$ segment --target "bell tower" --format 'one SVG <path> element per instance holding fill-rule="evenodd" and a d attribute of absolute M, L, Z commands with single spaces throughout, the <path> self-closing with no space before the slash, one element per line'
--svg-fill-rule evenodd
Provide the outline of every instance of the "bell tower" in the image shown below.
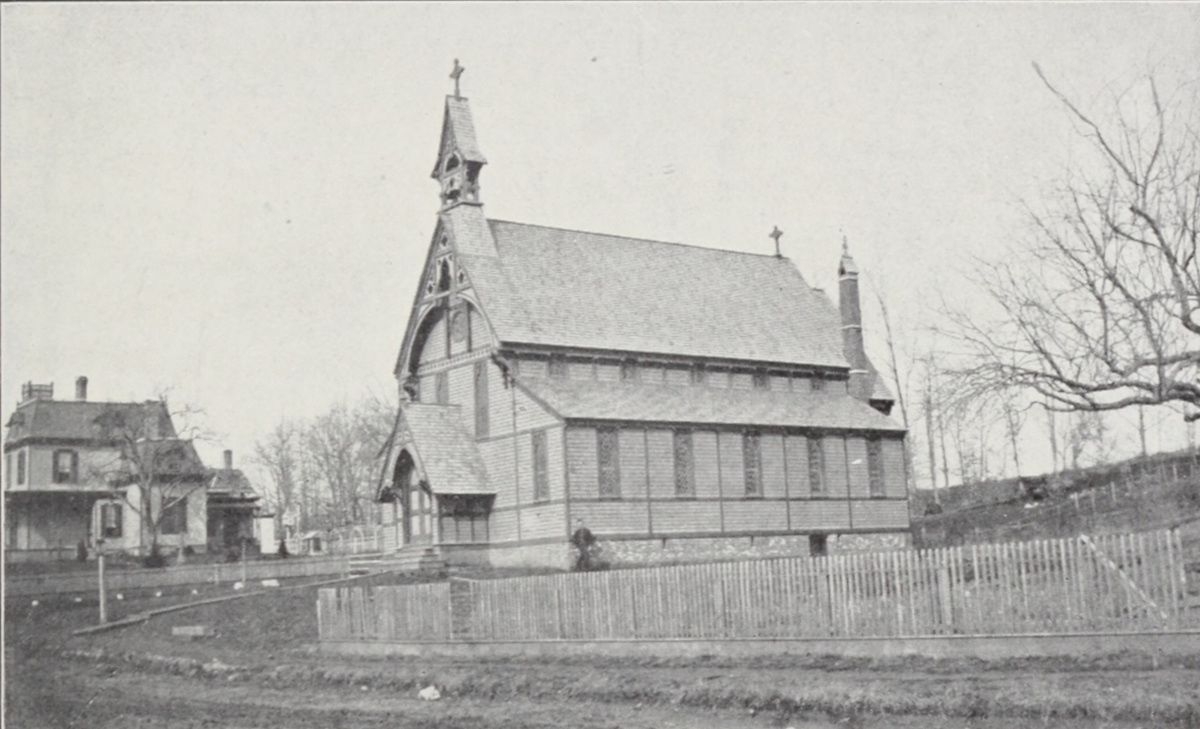
<path fill-rule="evenodd" d="M 455 84 L 454 94 L 447 96 L 438 158 L 431 176 L 439 182 L 442 211 L 463 204 L 480 206 L 479 173 L 486 160 L 479 149 L 467 100 L 460 95 L 460 77 L 465 70 L 455 58 L 454 69 L 450 75 Z"/>

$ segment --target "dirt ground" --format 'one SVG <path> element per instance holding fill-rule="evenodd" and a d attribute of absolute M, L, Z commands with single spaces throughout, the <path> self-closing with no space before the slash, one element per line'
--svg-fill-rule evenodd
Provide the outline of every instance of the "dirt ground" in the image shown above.
<path fill-rule="evenodd" d="M 333 659 L 312 651 L 315 634 L 315 590 L 304 589 L 259 595 L 163 615 L 137 625 L 88 636 L 72 636 L 70 630 L 96 622 L 95 600 L 13 600 L 6 604 L 5 649 L 6 726 L 19 728 L 106 727 L 342 727 L 349 729 L 372 727 L 529 727 L 731 729 L 767 728 L 824 729 L 1065 727 L 1069 729 L 1200 726 L 1200 656 L 1161 664 L 1140 655 L 1089 661 L 1034 659 L 1000 662 L 779 657 L 730 660 L 597 659 L 593 661 Z M 117 618 L 155 607 L 228 593 L 228 587 L 211 586 L 191 593 L 126 595 L 111 611 Z M 195 641 L 171 637 L 172 626 L 207 625 L 216 635 Z M 439 701 L 419 701 L 417 691 L 433 683 L 444 694 Z"/>

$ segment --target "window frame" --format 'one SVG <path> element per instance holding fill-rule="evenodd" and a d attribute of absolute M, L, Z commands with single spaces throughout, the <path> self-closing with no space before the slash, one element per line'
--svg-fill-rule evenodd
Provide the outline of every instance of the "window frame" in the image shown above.
<path fill-rule="evenodd" d="M 742 433 L 743 468 L 744 484 L 744 497 L 750 499 L 761 499 L 763 495 L 761 433 L 756 430 L 747 430 Z"/>
<path fill-rule="evenodd" d="M 119 539 L 123 537 L 123 511 L 122 504 L 113 501 L 111 502 L 104 502 L 100 504 L 99 533 L 101 539 Z M 113 515 L 111 522 L 112 526 L 109 526 L 109 515 Z"/>
<path fill-rule="evenodd" d="M 531 458 L 533 477 L 533 502 L 550 501 L 550 492 L 548 458 L 548 445 L 547 430 L 534 430 L 531 434 Z"/>
<path fill-rule="evenodd" d="M 596 432 L 597 494 L 600 499 L 621 499 L 619 429 L 614 427 L 597 427 Z M 608 448 L 604 442 L 608 440 Z"/>
<path fill-rule="evenodd" d="M 56 484 L 78 484 L 78 454 L 75 450 L 69 449 L 56 449 L 52 455 L 52 482 Z M 65 457 L 69 459 L 65 473 L 61 466 L 61 459 Z"/>
<path fill-rule="evenodd" d="M 26 453 L 24 449 L 17 450 L 17 485 L 25 485 L 27 480 L 27 460 Z"/>
<path fill-rule="evenodd" d="M 565 358 L 560 355 L 551 355 L 547 361 L 547 375 L 548 379 L 564 380 L 569 378 L 568 364 Z"/>
<path fill-rule="evenodd" d="M 475 435 L 477 439 L 488 437 L 490 431 L 487 374 L 487 363 L 484 359 L 475 363 L 473 374 Z"/>
<path fill-rule="evenodd" d="M 677 429 L 672 432 L 674 486 L 676 498 L 695 498 L 696 494 L 695 473 L 695 459 L 693 431 L 689 429 Z"/>
<path fill-rule="evenodd" d="M 435 402 L 439 405 L 450 405 L 449 390 L 449 380 L 448 371 L 445 370 L 435 373 Z"/>
<path fill-rule="evenodd" d="M 810 497 L 817 498 L 828 497 L 827 470 L 823 440 L 823 436 L 819 434 L 811 434 L 807 436 L 808 476 Z"/>
<path fill-rule="evenodd" d="M 158 522 L 160 536 L 169 536 L 186 535 L 188 531 L 188 497 L 184 496 L 173 503 L 166 503 L 162 506 Z"/>
<path fill-rule="evenodd" d="M 869 494 L 871 498 L 886 498 L 886 474 L 883 456 L 883 439 L 877 435 L 866 439 L 868 474 L 868 482 Z"/>

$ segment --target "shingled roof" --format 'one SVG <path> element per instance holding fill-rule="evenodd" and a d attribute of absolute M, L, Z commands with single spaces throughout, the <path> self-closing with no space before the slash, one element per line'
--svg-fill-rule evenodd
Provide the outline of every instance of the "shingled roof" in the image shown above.
<path fill-rule="evenodd" d="M 849 368 L 842 352 L 838 314 L 824 297 L 810 288 L 792 262 L 784 258 L 492 220 L 489 224 L 498 255 L 459 255 L 501 343 L 555 346 Z"/>
<path fill-rule="evenodd" d="M 405 402 L 401 408 L 402 425 L 412 437 L 408 447 L 415 449 L 416 460 L 423 470 L 431 490 L 435 493 L 448 494 L 495 494 L 489 484 L 486 470 L 473 437 L 463 421 L 460 406 L 443 406 Z"/>
<path fill-rule="evenodd" d="M 486 164 L 486 160 L 479 148 L 469 107 L 466 98 L 447 96 L 443 125 L 440 151 L 443 153 L 455 147 L 466 161 Z M 437 177 L 439 169 L 436 163 L 432 176 Z M 439 154 L 439 164 L 442 159 Z"/>
<path fill-rule="evenodd" d="M 158 432 L 153 434 L 160 438 L 175 438 L 177 434 L 165 405 L 159 401 L 135 402 L 104 402 L 37 399 L 20 404 L 8 421 L 5 442 L 6 449 L 32 439 L 79 442 L 109 443 L 114 439 L 112 430 L 124 422 L 136 430 L 143 430 L 142 419 L 158 411 Z"/>
<path fill-rule="evenodd" d="M 846 394 L 833 391 L 801 392 L 785 392 L 629 383 L 618 384 L 586 380 L 530 379 L 521 381 L 521 386 L 564 418 L 586 420 L 637 421 L 662 423 L 798 427 L 835 430 L 869 430 L 901 433 L 905 430 L 890 418 Z"/>

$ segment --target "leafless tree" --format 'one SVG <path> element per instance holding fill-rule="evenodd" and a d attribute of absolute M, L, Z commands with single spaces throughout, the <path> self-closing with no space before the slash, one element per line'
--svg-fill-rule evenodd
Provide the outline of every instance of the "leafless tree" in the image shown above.
<path fill-rule="evenodd" d="M 255 445 L 254 460 L 267 471 L 270 481 L 270 487 L 266 492 L 264 501 L 266 506 L 277 513 L 284 515 L 299 504 L 299 484 L 300 476 L 299 427 L 294 421 L 282 420 L 265 439 L 258 441 Z"/>
<path fill-rule="evenodd" d="M 980 386 L 1032 389 L 1055 410 L 1099 412 L 1141 405 L 1182 403 L 1187 421 L 1200 418 L 1200 261 L 1197 257 L 1200 222 L 1200 117 L 1194 84 L 1164 99 L 1152 78 L 1114 97 L 1111 111 L 1094 117 L 1058 90 L 1035 64 L 1037 75 L 1065 109 L 1086 145 L 1085 153 L 1041 205 L 1025 205 L 1032 229 L 998 260 L 979 263 L 973 278 L 995 313 L 994 317 L 961 310 L 950 312 L 950 333 L 967 345 L 968 371 Z"/>
<path fill-rule="evenodd" d="M 116 496 L 137 513 L 142 524 L 142 539 L 152 555 L 158 554 L 160 537 L 167 521 L 180 519 L 177 506 L 185 510 L 188 496 L 206 488 L 210 473 L 199 459 L 192 441 L 209 438 L 209 433 L 199 424 L 204 412 L 192 407 L 171 411 L 165 395 L 138 405 L 115 403 L 104 408 L 94 423 L 102 437 L 116 448 L 115 458 L 97 468 L 94 476 L 108 483 Z M 182 424 L 176 430 L 176 420 Z"/>

